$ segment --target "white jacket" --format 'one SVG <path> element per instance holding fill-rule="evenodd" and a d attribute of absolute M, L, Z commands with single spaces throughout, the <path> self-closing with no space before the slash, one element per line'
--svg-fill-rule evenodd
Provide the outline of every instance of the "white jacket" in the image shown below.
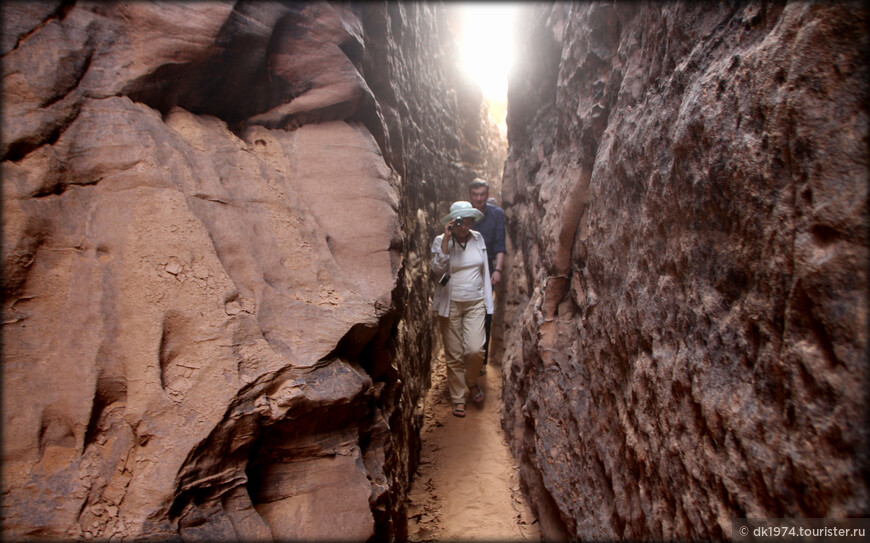
<path fill-rule="evenodd" d="M 480 251 L 483 261 L 484 271 L 483 275 L 484 291 L 484 300 L 487 314 L 493 314 L 492 287 L 490 277 L 486 247 L 482 235 L 477 231 L 469 230 L 471 237 L 466 246 L 465 251 L 474 249 Z M 432 257 L 432 273 L 436 280 L 449 270 L 449 264 L 450 256 L 440 251 L 444 234 L 440 234 L 434 240 L 431 247 Z M 436 283 L 433 302 L 433 310 L 440 316 L 449 318 L 452 282 L 448 282 L 446 286 Z M 455 243 L 449 243 L 450 251 L 455 250 Z"/>

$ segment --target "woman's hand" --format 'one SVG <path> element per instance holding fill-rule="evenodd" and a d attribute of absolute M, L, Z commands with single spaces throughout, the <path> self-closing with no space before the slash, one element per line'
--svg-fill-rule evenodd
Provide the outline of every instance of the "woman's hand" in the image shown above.
<path fill-rule="evenodd" d="M 448 243 L 453 233 L 453 223 L 452 221 L 445 225 L 444 231 L 444 235 L 442 239 L 441 246 L 442 253 L 448 254 Z"/>

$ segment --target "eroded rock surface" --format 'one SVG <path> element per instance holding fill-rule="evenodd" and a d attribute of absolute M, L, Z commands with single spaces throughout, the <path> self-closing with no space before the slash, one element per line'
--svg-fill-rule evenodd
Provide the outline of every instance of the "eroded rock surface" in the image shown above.
<path fill-rule="evenodd" d="M 492 159 L 461 160 L 463 148 L 492 148 L 478 95 L 451 91 L 463 84 L 455 65 L 455 42 L 446 12 L 430 5 L 349 5 L 256 2 L 2 3 L 3 14 L 3 420 L 3 537 L 170 538 L 221 540 L 404 537 L 407 481 L 416 461 L 430 353 L 428 247 L 443 206 Z"/>
<path fill-rule="evenodd" d="M 544 538 L 617 539 L 728 539 L 732 517 L 832 517 L 868 515 L 868 367 L 867 320 L 868 208 L 867 13 L 859 3 L 721 3 L 563 3 L 525 12 L 521 34 L 530 43 L 509 87 L 509 155 L 503 184 L 511 248 L 505 369 L 505 427 L 523 464 L 523 483 L 540 517 Z"/>

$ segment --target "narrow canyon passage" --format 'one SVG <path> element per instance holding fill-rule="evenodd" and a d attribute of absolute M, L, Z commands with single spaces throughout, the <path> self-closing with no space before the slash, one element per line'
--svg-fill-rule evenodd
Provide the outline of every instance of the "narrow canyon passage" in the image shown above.
<path fill-rule="evenodd" d="M 511 455 L 500 424 L 501 386 L 501 366 L 490 364 L 482 381 L 487 396 L 481 407 L 469 402 L 465 418 L 454 418 L 446 382 L 446 370 L 442 353 L 435 353 L 431 387 L 426 398 L 420 466 L 412 481 L 408 504 L 409 541 L 435 541 L 468 540 L 503 541 L 540 540 L 538 524 L 520 491 L 517 467 Z"/>
<path fill-rule="evenodd" d="M 496 43 L 486 31 L 508 26 L 492 13 L 482 13 L 480 26 L 466 23 L 460 2 L 54 2 L 0 2 L 0 172 L 2 331 L 0 382 L 0 523 L 3 541 L 732 541 L 736 519 L 865 519 L 870 517 L 870 363 L 870 256 L 868 50 L 870 13 L 859 2 L 617 2 L 517 3 L 512 46 L 466 60 L 465 46 Z M 499 341 L 483 381 L 487 400 L 453 417 L 433 307 L 438 277 L 430 250 L 452 203 L 470 198 L 470 182 L 484 178 L 504 216 L 506 249 L 491 333 Z M 515 54 L 495 101 L 477 78 L 508 59 Z"/>

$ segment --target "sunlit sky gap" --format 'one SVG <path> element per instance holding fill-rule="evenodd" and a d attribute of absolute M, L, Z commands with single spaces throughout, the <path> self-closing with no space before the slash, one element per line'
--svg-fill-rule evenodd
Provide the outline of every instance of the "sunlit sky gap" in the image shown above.
<path fill-rule="evenodd" d="M 491 101 L 505 102 L 507 98 L 507 77 L 513 57 L 514 47 L 512 34 L 517 3 L 463 3 L 458 5 L 462 13 L 461 44 L 461 65 L 468 75 L 478 82 L 485 97 Z"/>

